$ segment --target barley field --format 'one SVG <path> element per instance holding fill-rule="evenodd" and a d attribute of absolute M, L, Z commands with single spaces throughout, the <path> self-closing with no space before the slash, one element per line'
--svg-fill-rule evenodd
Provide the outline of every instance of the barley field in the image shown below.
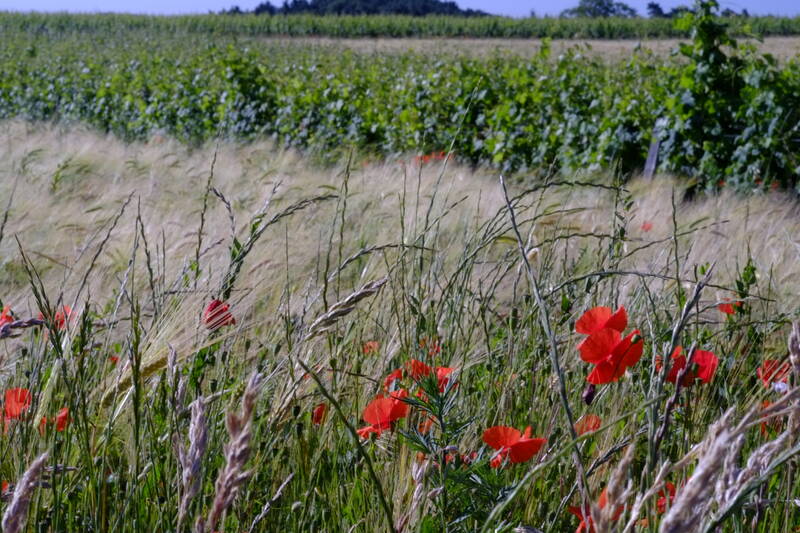
<path fill-rule="evenodd" d="M 591 522 L 598 531 L 696 531 L 756 524 L 759 531 L 780 531 L 797 520 L 795 475 L 798 347 L 787 348 L 798 288 L 797 202 L 782 192 L 741 197 L 729 192 L 689 201 L 681 181 L 658 175 L 654 180 L 528 183 L 521 176 L 503 186 L 494 172 L 473 171 L 442 158 L 348 159 L 324 168 L 270 142 L 220 142 L 191 148 L 164 137 L 129 144 L 87 128 L 36 125 L 18 121 L 2 124 L 0 294 L 13 315 L 0 331 L 6 416 L 2 462 L 6 529 L 13 530 L 21 483 L 28 483 L 24 514 L 34 530 L 359 531 L 486 531 L 571 530 Z M 643 347 L 640 359 L 616 379 L 587 389 L 592 364 L 581 359 L 587 309 L 623 308 Z M 717 362 L 710 380 L 667 374 L 662 360 L 678 344 L 694 357 L 712 351 Z M 534 438 L 494 450 L 485 431 L 496 426 L 530 430 Z M 373 420 L 368 407 L 380 396 L 395 409 L 396 421 Z M 224 310 L 207 311 L 215 299 Z"/>
<path fill-rule="evenodd" d="M 798 530 L 800 427 L 800 120 L 800 68 L 790 19 L 756 19 L 774 30 L 764 45 L 734 42 L 711 2 L 701 2 L 682 28 L 659 21 L 553 21 L 541 31 L 579 29 L 617 36 L 646 30 L 681 39 L 647 52 L 628 41 L 581 43 L 426 38 L 459 35 L 461 19 L 347 18 L 340 29 L 330 19 L 0 14 L 0 410 L 0 518 L 3 532 L 373 532 L 780 533 Z M 478 36 L 542 28 L 487 20 L 469 23 Z M 334 40 L 338 30 L 350 37 L 378 31 L 380 40 Z M 413 40 L 385 39 L 412 31 Z"/>

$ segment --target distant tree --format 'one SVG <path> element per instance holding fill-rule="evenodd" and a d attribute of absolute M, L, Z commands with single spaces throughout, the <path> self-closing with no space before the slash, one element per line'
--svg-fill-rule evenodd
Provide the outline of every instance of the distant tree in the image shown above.
<path fill-rule="evenodd" d="M 485 16 L 489 14 L 475 10 L 461 10 L 454 1 L 430 0 L 285 0 L 280 8 L 276 8 L 268 1 L 263 2 L 256 7 L 254 14 L 292 14 L 307 13 L 323 15 L 333 14 L 340 15 L 375 14 L 397 14 L 419 16 L 435 14 L 440 15 Z"/>
<path fill-rule="evenodd" d="M 580 0 L 578 7 L 565 10 L 561 14 L 562 17 L 586 17 L 590 18 L 611 17 L 622 17 L 631 18 L 637 16 L 637 12 L 630 6 L 622 2 L 616 2 L 612 0 Z"/>
<path fill-rule="evenodd" d="M 227 15 L 239 15 L 244 14 L 244 13 L 238 5 L 233 6 L 227 10 L 222 10 L 220 14 Z"/>
<path fill-rule="evenodd" d="M 256 14 L 276 14 L 277 10 L 271 3 L 267 2 L 262 2 L 255 7 L 253 13 Z"/>
<path fill-rule="evenodd" d="M 661 6 L 656 2 L 649 2 L 647 5 L 647 13 L 650 18 L 665 18 L 666 14 L 663 10 Z"/>
<path fill-rule="evenodd" d="M 682 16 L 687 13 L 694 12 L 693 9 L 687 6 L 678 6 L 671 9 L 667 14 L 667 18 L 677 18 Z"/>

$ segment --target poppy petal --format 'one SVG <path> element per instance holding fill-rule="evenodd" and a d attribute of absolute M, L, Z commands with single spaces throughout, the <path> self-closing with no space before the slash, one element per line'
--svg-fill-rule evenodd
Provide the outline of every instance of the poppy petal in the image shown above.
<path fill-rule="evenodd" d="M 634 366 L 639 360 L 643 353 L 643 341 L 640 337 L 634 344 L 632 341 L 634 337 L 638 337 L 641 333 L 637 330 L 635 330 L 619 342 L 613 350 L 613 354 L 621 359 L 621 363 L 626 367 Z"/>
<path fill-rule="evenodd" d="M 699 367 L 696 376 L 704 383 L 710 382 L 714 375 L 718 365 L 718 359 L 714 353 L 702 350 L 696 350 L 693 361 Z"/>
<path fill-rule="evenodd" d="M 395 409 L 396 400 L 392 398 L 376 398 L 370 402 L 365 409 L 363 415 L 363 419 L 370 424 L 377 425 L 388 424 L 392 419 L 393 408 Z"/>
<path fill-rule="evenodd" d="M 614 329 L 620 332 L 624 331 L 626 329 L 628 322 L 628 318 L 626 310 L 624 306 L 620 306 L 609 318 L 606 323 L 604 327 Z"/>
<path fill-rule="evenodd" d="M 575 423 L 575 430 L 578 435 L 582 435 L 586 433 L 593 432 L 599 429 L 602 423 L 601 418 L 594 414 L 587 414 Z"/>
<path fill-rule="evenodd" d="M 609 362 L 602 362 L 597 364 L 591 373 L 587 377 L 587 381 L 595 385 L 606 384 L 616 380 L 615 375 L 615 366 Z"/>
<path fill-rule="evenodd" d="M 583 361 L 596 364 L 606 360 L 620 341 L 621 335 L 619 331 L 609 328 L 605 328 L 591 334 L 578 345 L 578 350 Z"/>
<path fill-rule="evenodd" d="M 540 438 L 535 438 L 533 439 L 523 439 L 510 446 L 510 450 L 509 455 L 511 463 L 519 463 L 528 461 L 539 452 L 543 445 L 547 442 L 546 439 Z"/>
<path fill-rule="evenodd" d="M 606 323 L 612 317 L 612 312 L 610 308 L 603 306 L 598 306 L 586 311 L 576 323 L 575 328 L 576 332 L 579 333 L 589 335 L 604 328 Z"/>
<path fill-rule="evenodd" d="M 31 395 L 28 389 L 22 388 L 13 388 L 5 391 L 5 405 L 4 409 L 5 413 L 5 418 L 11 419 L 20 417 L 23 411 L 27 410 L 30 406 L 31 402 Z"/>
<path fill-rule="evenodd" d="M 499 450 L 505 447 L 509 447 L 519 441 L 521 437 L 521 433 L 517 429 L 505 426 L 495 426 L 489 428 L 483 433 L 482 440 L 493 449 Z"/>

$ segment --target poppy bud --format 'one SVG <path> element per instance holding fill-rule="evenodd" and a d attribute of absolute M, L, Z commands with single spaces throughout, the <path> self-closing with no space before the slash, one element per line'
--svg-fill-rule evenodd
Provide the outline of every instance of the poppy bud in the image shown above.
<path fill-rule="evenodd" d="M 596 386 L 593 384 L 589 384 L 583 392 L 582 394 L 582 398 L 586 405 L 591 405 L 594 399 L 596 391 Z"/>
<path fill-rule="evenodd" d="M 207 329 L 213 331 L 221 327 L 226 326 L 235 325 L 237 322 L 230 311 L 230 305 L 217 299 L 213 299 L 207 306 L 203 314 L 203 322 Z"/>

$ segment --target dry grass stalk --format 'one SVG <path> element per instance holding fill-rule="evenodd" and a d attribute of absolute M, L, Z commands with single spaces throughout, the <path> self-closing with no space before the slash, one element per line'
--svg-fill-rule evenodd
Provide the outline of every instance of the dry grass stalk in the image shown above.
<path fill-rule="evenodd" d="M 273 496 L 264 506 L 259 514 L 253 521 L 248 531 L 251 533 L 255 530 L 256 526 L 264 519 L 274 504 L 279 500 L 282 495 L 283 491 L 293 478 L 295 473 L 290 473 L 277 490 Z"/>
<path fill-rule="evenodd" d="M 593 522 L 597 531 L 611 531 L 617 510 L 625 504 L 632 494 L 632 482 L 630 481 L 629 470 L 635 455 L 635 444 L 631 444 L 627 449 L 625 454 L 620 462 L 611 474 L 606 489 L 606 504 L 602 509 L 594 502 L 591 507 L 591 513 Z"/>
<path fill-rule="evenodd" d="M 2 523 L 2 529 L 4 533 L 17 533 L 23 530 L 26 522 L 29 508 L 34 488 L 38 485 L 39 479 L 43 471 L 45 462 L 49 456 L 46 451 L 33 461 L 29 467 L 15 487 L 12 499 L 3 516 Z"/>
<path fill-rule="evenodd" d="M 420 461 L 413 461 L 411 465 L 411 475 L 414 485 L 414 489 L 411 502 L 408 508 L 398 521 L 395 527 L 398 533 L 402 533 L 408 526 L 413 515 L 420 509 L 425 497 L 425 488 L 424 483 L 425 477 L 431 466 L 431 459 L 427 457 Z"/>
<path fill-rule="evenodd" d="M 722 470 L 729 449 L 735 437 L 731 432 L 732 428 L 730 422 L 733 410 L 729 410 L 716 422 L 711 426 L 706 437 L 700 446 L 700 459 L 693 473 L 682 490 L 676 496 L 672 506 L 667 512 L 661 524 L 660 533 L 679 533 L 698 530 L 705 516 L 712 499 L 715 480 Z"/>
<path fill-rule="evenodd" d="M 645 502 L 654 497 L 663 489 L 668 474 L 671 470 L 669 462 L 665 462 L 659 470 L 652 486 L 648 488 L 645 492 L 637 496 L 631 508 L 629 519 L 621 533 L 630 533 L 637 527 L 638 520 Z"/>
<path fill-rule="evenodd" d="M 377 293 L 388 281 L 387 277 L 382 278 L 368 283 L 342 300 L 332 305 L 327 312 L 316 319 L 309 328 L 309 332 L 304 340 L 307 340 L 330 329 L 340 318 L 347 315 L 352 312 L 360 301 Z"/>
<path fill-rule="evenodd" d="M 208 436 L 208 430 L 206 420 L 206 406 L 204 398 L 200 396 L 190 405 L 191 415 L 189 430 L 189 445 L 187 449 L 183 449 L 177 436 L 174 443 L 176 452 L 181 469 L 181 482 L 182 494 L 178 514 L 178 523 L 177 530 L 181 532 L 181 526 L 193 500 L 200 490 L 202 479 L 202 461 L 207 448 Z"/>
<path fill-rule="evenodd" d="M 252 434 L 252 417 L 263 380 L 261 374 L 256 373 L 250 378 L 242 400 L 242 411 L 240 416 L 236 412 L 227 413 L 226 424 L 230 438 L 229 442 L 224 446 L 225 465 L 220 472 L 215 485 L 215 497 L 205 525 L 205 531 L 214 531 L 224 513 L 233 501 L 239 490 L 250 477 L 251 472 L 244 469 L 250 454 L 250 442 Z"/>

